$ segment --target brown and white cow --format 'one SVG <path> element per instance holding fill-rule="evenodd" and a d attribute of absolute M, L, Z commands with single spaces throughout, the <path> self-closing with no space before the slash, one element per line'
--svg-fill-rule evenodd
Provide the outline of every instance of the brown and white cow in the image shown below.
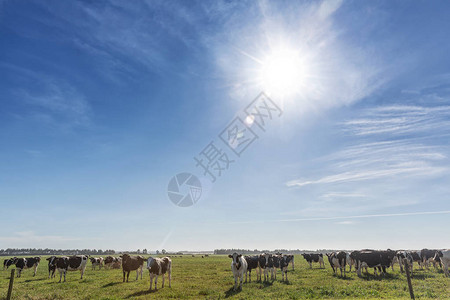
<path fill-rule="evenodd" d="M 105 268 L 118 269 L 120 269 L 122 264 L 122 258 L 120 257 L 115 257 L 109 256 L 105 258 L 104 263 Z"/>
<path fill-rule="evenodd" d="M 124 254 L 120 256 L 122 259 L 123 280 L 124 283 L 125 281 L 125 274 L 127 274 L 127 278 L 126 281 L 128 282 L 130 272 L 136 270 L 136 279 L 137 281 L 139 277 L 139 273 L 141 274 L 141 278 L 142 280 L 143 269 L 143 265 L 145 260 L 144 257 L 140 256 L 131 256 L 128 254 Z"/>
<path fill-rule="evenodd" d="M 64 276 L 64 282 L 66 282 L 66 275 L 67 271 L 73 271 L 80 270 L 81 275 L 81 279 L 83 279 L 83 277 L 86 267 L 88 259 L 88 256 L 84 255 L 73 255 L 75 256 L 65 257 L 59 257 L 55 258 L 54 263 L 60 275 L 60 279 L 59 282 L 61 282 L 63 274 Z"/>
<path fill-rule="evenodd" d="M 92 264 L 92 270 L 95 270 L 95 267 L 98 266 L 99 270 L 100 270 L 103 265 L 103 261 L 104 261 L 102 257 L 94 258 L 95 257 L 90 257 L 90 260 Z"/>
<path fill-rule="evenodd" d="M 169 283 L 169 287 L 171 287 L 171 271 L 172 262 L 170 258 L 168 257 L 160 258 L 156 258 L 150 257 L 147 261 L 147 269 L 149 270 L 150 280 L 150 288 L 148 289 L 152 290 L 152 286 L 153 278 L 155 278 L 155 290 L 157 290 L 157 280 L 159 275 L 162 275 L 162 289 L 164 286 L 165 278 L 165 274 L 168 273 Z"/>

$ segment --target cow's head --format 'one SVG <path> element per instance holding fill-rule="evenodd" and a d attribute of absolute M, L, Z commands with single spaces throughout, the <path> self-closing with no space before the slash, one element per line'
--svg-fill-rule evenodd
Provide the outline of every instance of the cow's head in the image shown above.
<path fill-rule="evenodd" d="M 228 257 L 232 259 L 232 263 L 234 267 L 235 266 L 238 269 L 240 265 L 240 259 L 242 256 L 241 254 L 237 254 L 236 252 L 231 255 L 228 255 Z"/>
<path fill-rule="evenodd" d="M 147 261 L 147 269 L 149 269 L 150 270 L 152 262 L 153 262 L 154 258 L 153 257 L 149 257 Z"/>

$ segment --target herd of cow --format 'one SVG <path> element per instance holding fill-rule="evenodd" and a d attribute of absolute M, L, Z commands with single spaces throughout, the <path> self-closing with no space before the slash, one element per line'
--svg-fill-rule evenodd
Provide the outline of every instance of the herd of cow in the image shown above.
<path fill-rule="evenodd" d="M 129 276 L 131 271 L 136 271 L 136 280 L 138 280 L 140 274 L 142 280 L 144 263 L 146 260 L 148 269 L 150 276 L 150 289 L 152 289 L 152 283 L 154 278 L 156 291 L 158 275 L 163 275 L 162 286 L 164 288 L 164 276 L 167 272 L 169 279 L 169 288 L 171 285 L 171 261 L 170 257 L 156 258 L 151 257 L 147 259 L 141 256 L 131 256 L 128 254 L 124 254 L 117 257 L 108 256 L 105 260 L 101 257 L 89 257 L 85 255 L 79 255 L 60 257 L 52 256 L 46 259 L 48 262 L 48 278 L 54 278 L 57 270 L 60 275 L 59 283 L 64 275 L 64 283 L 66 280 L 66 275 L 67 271 L 73 271 L 80 270 L 82 280 L 89 259 L 91 261 L 93 271 L 97 266 L 99 270 L 104 266 L 105 268 L 118 269 L 122 267 L 123 275 L 123 282 L 128 281 Z M 41 260 L 40 257 L 19 258 L 15 257 L 13 258 L 5 259 L 3 263 L 4 269 L 8 269 L 11 265 L 15 265 L 17 270 L 17 277 L 21 277 L 23 269 L 33 269 L 35 277 L 38 266 Z"/>
<path fill-rule="evenodd" d="M 346 276 L 346 267 L 348 264 L 350 273 L 353 265 L 359 277 L 363 268 L 367 274 L 369 268 L 373 268 L 376 276 L 378 271 L 382 275 L 386 274 L 386 270 L 390 267 L 394 270 L 394 264 L 398 263 L 403 274 L 406 263 L 411 271 L 415 262 L 417 262 L 420 268 L 427 267 L 432 263 L 436 269 L 438 264 L 444 271 L 446 276 L 449 277 L 450 254 L 450 250 L 437 250 L 423 249 L 420 251 L 407 251 L 403 250 L 395 251 L 390 249 L 382 251 L 365 249 L 348 253 L 344 251 L 326 253 L 329 262 L 334 274 L 339 268 L 341 277 Z M 264 270 L 264 281 L 268 281 L 268 274 L 271 273 L 271 280 L 276 280 L 277 268 L 281 269 L 282 279 L 287 281 L 288 264 L 292 264 L 292 270 L 294 270 L 294 255 L 282 255 L 281 253 L 271 254 L 267 253 L 253 256 L 247 256 L 243 257 L 241 254 L 235 253 L 229 256 L 232 260 L 231 267 L 235 282 L 234 287 L 236 291 L 239 280 L 239 288 L 242 289 L 243 279 L 245 273 L 245 282 L 247 282 L 247 276 L 251 282 L 251 273 L 252 269 L 257 269 L 257 280 L 261 281 L 261 275 Z M 325 267 L 322 253 L 305 253 L 301 255 L 309 264 L 312 269 L 312 262 L 319 263 L 319 267 Z"/>
<path fill-rule="evenodd" d="M 382 251 L 365 249 L 348 253 L 343 251 L 334 252 L 325 254 L 335 274 L 339 268 L 341 277 L 346 275 L 346 268 L 348 264 L 350 273 L 353 265 L 359 277 L 363 268 L 368 273 L 368 268 L 373 268 L 376 276 L 378 272 L 384 275 L 389 267 L 394 268 L 394 264 L 398 263 L 402 273 L 406 263 L 412 271 L 414 261 L 418 264 L 420 268 L 429 268 L 431 262 L 436 269 L 438 264 L 449 278 L 450 250 L 437 250 L 423 249 L 419 251 L 407 251 L 403 250 L 395 251 L 390 249 Z M 67 271 L 80 270 L 82 279 L 89 259 L 92 264 L 92 269 L 106 267 L 104 268 L 117 269 L 122 268 L 123 274 L 123 282 L 128 281 L 131 270 L 136 272 L 136 280 L 141 276 L 142 280 L 144 264 L 146 262 L 150 277 L 150 291 L 154 279 L 156 291 L 158 276 L 162 275 L 162 287 L 164 287 L 165 274 L 168 274 L 170 288 L 171 284 L 172 261 L 170 257 L 158 258 L 150 257 L 146 259 L 141 255 L 133 256 L 125 254 L 116 257 L 109 256 L 104 259 L 100 257 L 91 257 L 84 255 L 79 255 L 59 257 L 53 256 L 47 258 L 49 278 L 54 278 L 57 270 L 60 276 L 59 283 L 63 275 L 65 283 Z M 257 281 L 262 281 L 262 276 L 264 272 L 264 281 L 269 281 L 269 272 L 271 280 L 276 280 L 277 269 L 281 269 L 282 280 L 287 281 L 288 266 L 291 265 L 294 271 L 294 256 L 279 253 L 271 254 L 267 253 L 251 256 L 243 256 L 237 253 L 228 256 L 232 259 L 231 267 L 235 283 L 233 288 L 237 290 L 238 280 L 241 290 L 245 273 L 245 282 L 251 281 L 251 271 L 255 268 L 257 275 Z M 4 269 L 12 265 L 16 265 L 17 277 L 21 277 L 23 269 L 33 269 L 35 277 L 40 261 L 40 257 L 19 258 L 15 257 L 4 260 Z M 325 268 L 323 254 L 313 253 L 304 253 L 303 257 L 312 269 L 312 262 L 318 263 L 321 268 Z"/>

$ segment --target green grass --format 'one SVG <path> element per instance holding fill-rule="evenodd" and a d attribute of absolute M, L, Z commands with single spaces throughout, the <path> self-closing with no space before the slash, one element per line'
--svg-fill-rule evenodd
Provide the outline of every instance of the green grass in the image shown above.
<path fill-rule="evenodd" d="M 327 265 L 326 269 L 320 269 L 316 265 L 311 271 L 300 255 L 295 257 L 295 272 L 290 270 L 288 274 L 289 282 L 281 282 L 281 272 L 277 273 L 277 280 L 266 283 L 255 282 L 256 276 L 254 270 L 252 283 L 244 284 L 242 291 L 234 292 L 233 287 L 234 281 L 230 266 L 231 260 L 226 256 L 195 257 L 185 256 L 172 258 L 173 263 L 172 288 L 168 288 L 168 280 L 165 288 L 161 289 L 161 276 L 158 281 L 158 291 L 149 293 L 149 278 L 148 271 L 144 270 L 144 279 L 135 281 L 135 272 L 130 273 L 130 282 L 122 283 L 122 270 L 91 270 L 90 261 L 86 270 L 85 277 L 81 280 L 79 271 L 67 272 L 67 283 L 58 283 L 59 273 L 55 279 L 48 279 L 47 262 L 43 256 L 36 277 L 32 277 L 32 270 L 24 270 L 21 278 L 15 278 L 14 282 L 13 299 L 165 299 L 222 299 L 226 298 L 237 299 L 297 299 L 324 298 L 401 299 L 409 299 L 409 294 L 405 275 L 400 273 L 397 265 L 393 273 L 391 269 L 385 278 L 373 276 L 373 272 L 360 278 L 353 272 L 344 279 L 333 275 L 331 268 Z M 414 270 L 413 285 L 416 298 L 425 299 L 450 299 L 450 278 L 446 278 L 441 270 L 430 269 L 430 271 Z M 10 270 L 0 271 L 0 297 L 6 298 Z"/>

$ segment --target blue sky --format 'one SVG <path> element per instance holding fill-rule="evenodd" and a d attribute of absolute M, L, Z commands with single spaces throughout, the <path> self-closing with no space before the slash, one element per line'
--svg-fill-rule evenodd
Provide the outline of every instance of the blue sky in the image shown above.
<path fill-rule="evenodd" d="M 445 1 L 420 2 L 392 1 L 327 1 L 321 2 L 275 1 L 218 1 L 214 2 L 174 1 L 17 1 L 1 0 L 0 5 L 0 198 L 3 213 L 0 223 L 0 247 L 136 249 L 205 250 L 218 248 L 299 249 L 338 248 L 448 248 L 450 201 L 450 144 L 450 40 L 450 4 Z M 246 151 L 231 164 L 213 184 L 195 165 L 194 158 L 212 141 L 219 143 L 218 135 L 263 90 L 284 110 Z M 180 172 L 192 172 L 202 180 L 204 191 L 199 203 L 187 208 L 177 207 L 167 199 L 167 185 L 171 177 Z M 280 49 L 295 53 L 300 62 L 289 88 L 278 89 L 264 80 L 266 62 Z"/>

